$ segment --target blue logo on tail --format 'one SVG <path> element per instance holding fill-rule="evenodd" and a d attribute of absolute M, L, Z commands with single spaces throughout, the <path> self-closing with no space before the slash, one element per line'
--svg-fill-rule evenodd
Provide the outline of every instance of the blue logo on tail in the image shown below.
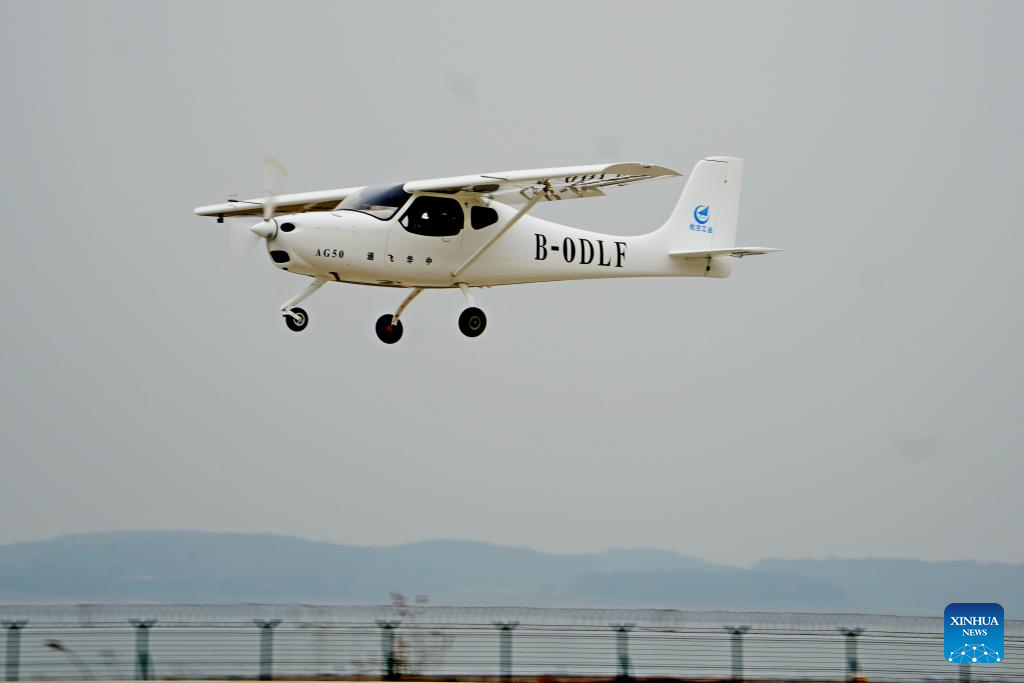
<path fill-rule="evenodd" d="M 706 224 L 709 219 L 709 206 L 705 205 L 699 205 L 695 207 L 693 214 L 694 219 L 698 224 L 702 225 Z"/>

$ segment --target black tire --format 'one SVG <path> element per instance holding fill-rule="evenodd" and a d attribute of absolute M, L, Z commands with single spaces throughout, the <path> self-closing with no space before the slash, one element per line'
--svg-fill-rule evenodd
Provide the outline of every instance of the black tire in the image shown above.
<path fill-rule="evenodd" d="M 392 323 L 393 314 L 384 314 L 376 320 L 375 330 L 378 337 L 384 344 L 393 344 L 400 340 L 403 334 L 403 326 L 401 320 L 396 321 Z"/>
<path fill-rule="evenodd" d="M 476 337 L 483 333 L 486 327 L 487 321 L 486 316 L 481 309 L 474 307 L 469 307 L 462 312 L 459 318 L 459 329 L 466 337 Z"/>
<path fill-rule="evenodd" d="M 303 331 L 308 325 L 309 321 L 309 317 L 305 310 L 301 308 L 296 307 L 291 309 L 291 312 L 298 316 L 300 320 L 296 320 L 291 316 L 287 314 L 284 315 L 285 322 L 288 328 L 295 332 Z"/>

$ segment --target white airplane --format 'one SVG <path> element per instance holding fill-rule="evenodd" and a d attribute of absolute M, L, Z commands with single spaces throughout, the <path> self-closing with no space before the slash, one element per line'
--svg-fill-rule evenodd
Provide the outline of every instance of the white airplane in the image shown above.
<path fill-rule="evenodd" d="M 459 317 L 459 328 L 467 337 L 478 337 L 486 327 L 486 315 L 474 303 L 472 288 L 549 281 L 635 277 L 729 277 L 731 270 L 730 258 L 769 253 L 777 249 L 736 246 L 737 215 L 741 187 L 742 159 L 718 156 L 698 161 L 670 218 L 660 228 L 640 236 L 613 236 L 566 226 L 527 215 L 538 202 L 604 196 L 604 189 L 661 177 L 681 175 L 667 168 L 637 162 L 504 172 L 293 194 L 276 194 L 196 208 L 195 214 L 208 217 L 263 216 L 250 230 L 264 240 L 271 259 L 279 269 L 313 278 L 307 288 L 282 306 L 285 323 L 293 332 L 306 329 L 310 316 L 298 305 L 329 281 L 412 289 L 394 312 L 382 315 L 376 322 L 377 337 L 391 345 L 403 337 L 402 312 L 424 289 L 460 287 L 468 304 Z M 264 163 L 284 171 L 274 159 L 264 159 Z"/>

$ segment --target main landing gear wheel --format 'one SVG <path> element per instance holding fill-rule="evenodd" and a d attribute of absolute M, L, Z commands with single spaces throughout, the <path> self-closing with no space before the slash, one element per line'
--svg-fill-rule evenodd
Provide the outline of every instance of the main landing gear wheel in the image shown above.
<path fill-rule="evenodd" d="M 309 319 L 308 315 L 304 309 L 296 307 L 290 309 L 290 312 L 297 316 L 295 317 L 286 313 L 284 315 L 285 323 L 290 330 L 297 332 L 303 331 L 308 325 Z"/>
<path fill-rule="evenodd" d="M 401 320 L 393 322 L 393 314 L 386 314 L 381 316 L 376 322 L 375 328 L 378 338 L 383 342 L 387 344 L 393 344 L 401 339 L 403 332 L 403 328 Z"/>
<path fill-rule="evenodd" d="M 462 312 L 459 318 L 459 329 L 466 337 L 477 337 L 485 330 L 487 321 L 486 316 L 481 309 L 474 307 L 469 307 Z"/>

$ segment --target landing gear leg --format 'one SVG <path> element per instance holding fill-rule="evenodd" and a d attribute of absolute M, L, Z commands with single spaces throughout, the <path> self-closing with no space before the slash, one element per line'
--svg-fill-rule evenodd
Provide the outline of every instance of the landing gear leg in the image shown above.
<path fill-rule="evenodd" d="M 467 337 L 476 337 L 483 333 L 486 327 L 487 321 L 486 316 L 482 310 L 474 305 L 474 300 L 468 286 L 464 283 L 458 283 L 459 288 L 461 289 L 469 306 L 463 310 L 459 318 L 459 329 Z"/>
<path fill-rule="evenodd" d="M 297 307 L 297 304 L 302 302 L 314 293 L 327 282 L 327 278 L 315 278 L 311 284 L 299 294 L 282 305 L 281 309 L 283 313 L 286 325 L 290 330 L 298 332 L 304 330 L 308 325 L 309 317 L 304 309 Z"/>
<path fill-rule="evenodd" d="M 393 344 L 401 339 L 403 332 L 403 327 L 399 318 L 404 311 L 408 306 L 424 289 L 415 287 L 403 301 L 394 314 L 384 314 L 376 321 L 375 330 L 378 337 L 381 341 L 387 344 Z"/>

